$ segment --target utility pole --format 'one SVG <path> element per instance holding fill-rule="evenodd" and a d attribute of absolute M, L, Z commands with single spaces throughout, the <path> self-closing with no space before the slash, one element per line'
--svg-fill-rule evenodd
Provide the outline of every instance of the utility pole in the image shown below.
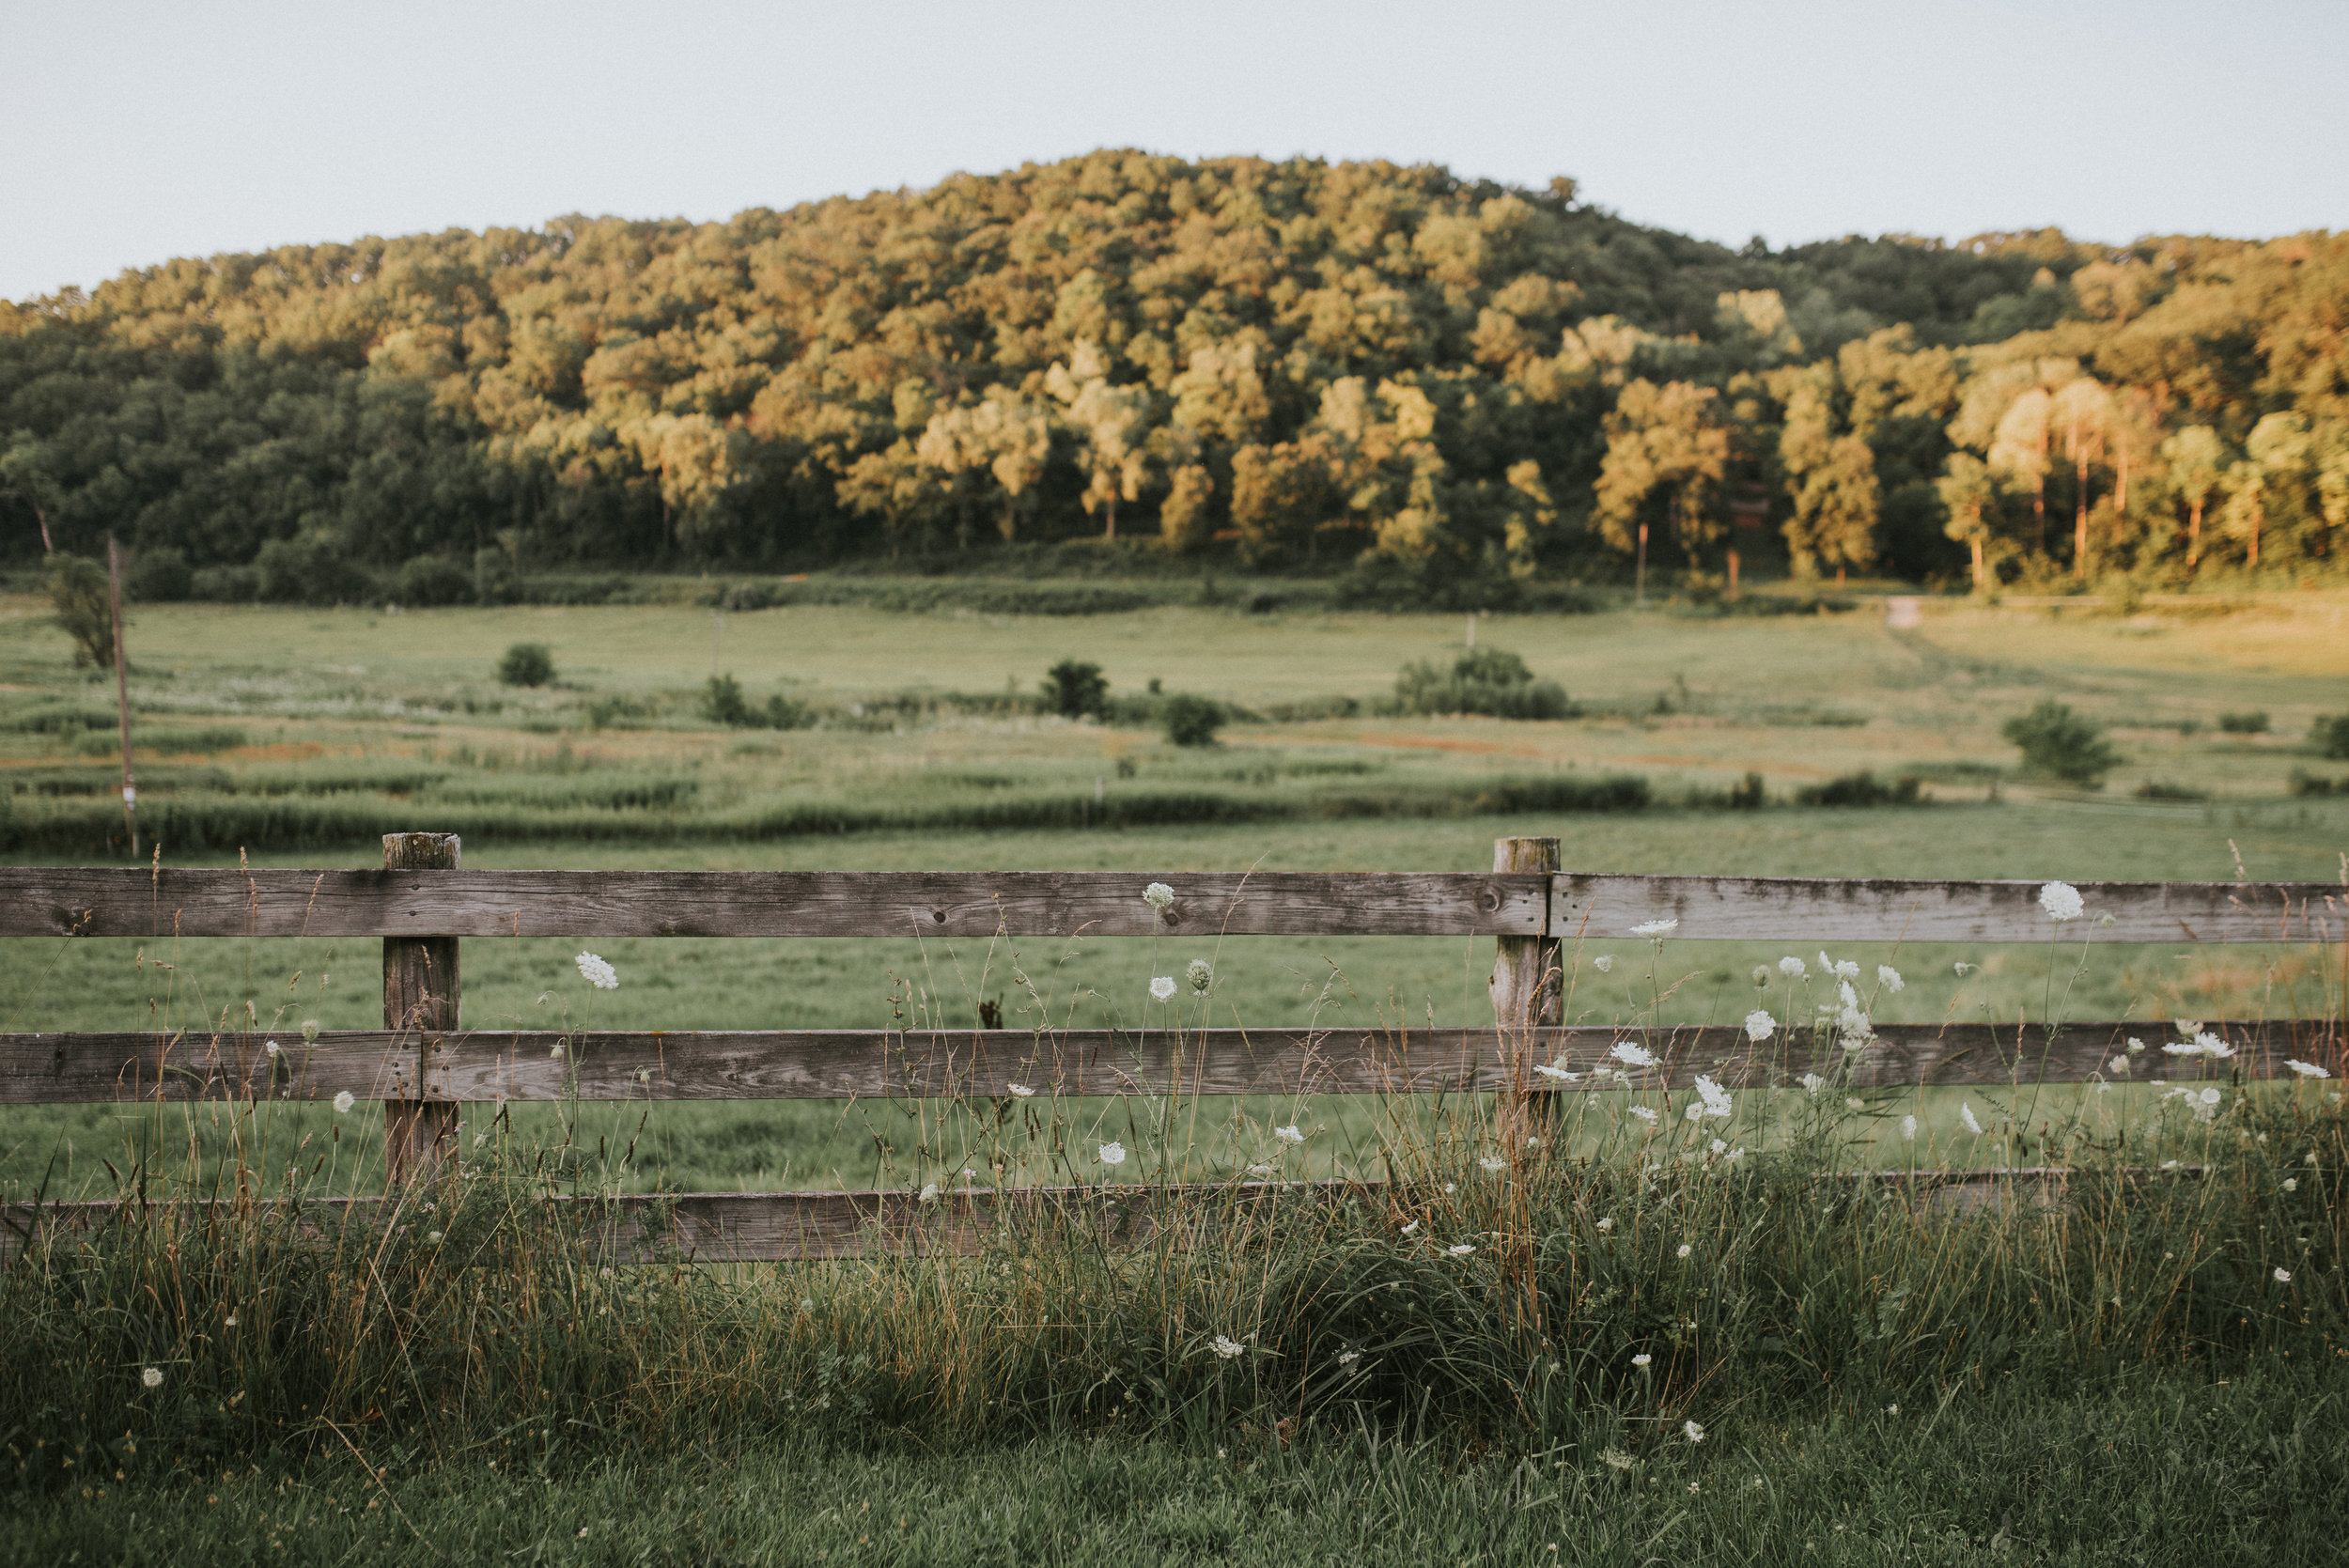
<path fill-rule="evenodd" d="M 120 582 L 120 554 L 115 538 L 110 533 L 107 540 L 113 643 L 117 676 L 121 745 L 122 796 L 132 860 L 137 860 L 140 846 L 135 814 L 136 797 L 132 766 L 131 728 L 127 698 L 127 678 Z"/>

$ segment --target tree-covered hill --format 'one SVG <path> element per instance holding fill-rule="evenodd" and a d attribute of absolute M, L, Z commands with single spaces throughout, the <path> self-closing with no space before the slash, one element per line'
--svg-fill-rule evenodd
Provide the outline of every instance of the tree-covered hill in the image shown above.
<path fill-rule="evenodd" d="M 1258 567 L 1351 567 L 1429 584 L 1626 572 L 1643 539 L 1657 567 L 1718 573 L 1730 551 L 1784 556 L 1802 573 L 1867 567 L 1919 579 L 2329 567 L 2349 499 L 2349 236 L 2081 245 L 2052 230 L 1943 242 L 1897 237 L 1737 251 L 1633 225 L 1580 201 L 1567 179 L 1537 192 L 1459 179 L 1442 168 L 1103 153 L 707 225 L 593 219 L 176 261 L 0 312 L 0 551 L 91 550 L 110 529 L 141 551 L 149 591 L 303 598 L 494 597 L 516 574 L 570 566 L 802 567 L 860 556 L 986 551 L 992 541 L 1105 535 Z"/>

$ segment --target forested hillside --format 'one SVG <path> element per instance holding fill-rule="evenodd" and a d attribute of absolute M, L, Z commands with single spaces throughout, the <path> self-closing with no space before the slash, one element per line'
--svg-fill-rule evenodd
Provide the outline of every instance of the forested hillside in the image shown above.
<path fill-rule="evenodd" d="M 1644 533 L 1652 568 L 1718 575 L 1733 549 L 1810 574 L 1857 568 L 1927 581 L 2329 571 L 2349 502 L 2349 235 L 2088 246 L 2053 232 L 1729 249 L 1632 225 L 1578 200 L 1570 180 L 1535 192 L 1461 179 L 1440 168 L 1108 153 L 706 225 L 593 219 L 176 261 L 0 313 L 0 551 L 93 551 L 110 529 L 140 551 L 149 593 L 312 599 L 497 598 L 521 574 L 572 567 L 799 569 L 860 557 L 986 555 L 994 540 L 1107 536 L 1257 569 L 1356 569 L 1424 583 L 1626 575 Z"/>

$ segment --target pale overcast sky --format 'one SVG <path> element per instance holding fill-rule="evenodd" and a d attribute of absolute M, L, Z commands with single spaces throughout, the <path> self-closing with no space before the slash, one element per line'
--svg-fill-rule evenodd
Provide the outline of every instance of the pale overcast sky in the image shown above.
<path fill-rule="evenodd" d="M 179 256 L 467 225 L 532 225 L 564 212 L 708 218 L 1125 145 L 1190 156 L 1245 153 L 1443 162 L 1457 173 L 1538 186 L 1561 172 L 1624 216 L 1736 243 L 1898 230 L 1948 236 L 2048 224 L 2097 240 L 2181 231 L 2255 235 L 2343 225 L 2349 193 L 2349 4 L 2151 0 L 1554 4 L 1472 3 L 949 4 L 269 3 L 81 4 L 0 0 L 0 296 L 20 299 Z"/>

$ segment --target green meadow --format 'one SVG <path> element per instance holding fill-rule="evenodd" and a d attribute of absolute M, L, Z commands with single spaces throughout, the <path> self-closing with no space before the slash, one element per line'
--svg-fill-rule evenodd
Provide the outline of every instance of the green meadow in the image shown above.
<path fill-rule="evenodd" d="M 1651 1128 L 1623 1094 L 1582 1094 L 1521 1174 L 1489 1175 L 1487 1106 L 1457 1098 L 590 1104 L 472 1110 L 449 1209 L 381 1244 L 140 1221 L 102 1247 L 39 1252 L 0 1280 L 0 1421 L 23 1501 L 3 1534 L 26 1560 L 163 1561 L 175 1551 L 296 1560 L 887 1561 L 1483 1561 L 2134 1560 L 2123 1545 L 2192 1536 L 2203 1560 L 2314 1560 L 2337 1536 L 2341 1346 L 2341 1102 L 2312 1082 L 2236 1094 L 2209 1120 L 2132 1074 L 2114 1090 L 1751 1094 L 1718 1126 Z M 1476 618 L 1472 635 L 1566 688 L 1574 715 L 1540 722 L 1392 711 L 1398 670 L 1466 653 L 1469 618 L 1177 606 L 1068 617 L 805 605 L 718 615 L 706 604 L 382 612 L 139 606 L 128 635 L 142 821 L 164 864 L 372 865 L 385 831 L 459 831 L 468 866 L 1132 871 L 1346 869 L 1479 870 L 1501 835 L 1555 834 L 1574 870 L 1779 875 L 2327 880 L 2349 872 L 2349 797 L 2310 727 L 2349 705 L 2349 595 L 2314 593 L 2123 613 L 1934 601 L 1905 629 L 1871 597 L 1731 615 L 1673 608 Z M 462 953 L 467 1028 L 970 1027 L 991 1001 L 1014 1023 L 1123 1027 L 1484 1022 L 1489 939 L 468 939 Z M 977 1258 L 610 1271 L 582 1250 L 492 1241 L 529 1193 L 1225 1179 L 1265 1172 L 1393 1178 L 1403 1208 L 1346 1204 L 1114 1255 L 1073 1220 Z M 2085 922 L 2066 939 L 2010 948 L 1873 942 L 1833 954 L 1905 976 L 1870 998 L 1879 1021 L 2122 1019 L 2154 1037 L 2178 1017 L 2339 1018 L 2339 950 L 2105 943 Z M 0 994 L 7 1030 L 368 1028 L 380 1022 L 378 952 L 366 941 L 8 939 Z M 0 1110 L 0 1187 L 10 1199 L 163 1189 L 367 1191 L 382 1179 L 373 1108 L 276 1105 Z M 16 862 L 124 863 L 111 694 L 28 598 L 0 599 L 0 826 Z M 1573 1019 L 1631 1027 L 1801 1015 L 1818 997 L 1752 971 L 1783 949 L 1588 931 L 1568 947 Z M 1947 1214 L 1863 1175 L 1879 1168 L 2051 1163 L 2082 1171 L 2073 1201 Z M 2049 696 L 2103 724 L 2120 760 L 2095 790 L 2028 777 L 1999 725 Z M 1047 666 L 1097 661 L 1112 685 L 1105 718 L 1061 719 L 1034 700 Z M 703 709 L 713 668 L 810 721 L 793 729 L 727 727 Z M 1175 691 L 1225 706 L 1215 745 L 1174 747 L 1152 719 Z M 1806 805 L 1802 792 L 1858 776 L 1917 781 L 1911 804 Z M 1153 1010 L 1146 981 L 1210 960 L 1211 996 Z M 554 680 L 506 687 L 493 667 L 511 643 L 547 644 Z M 593 991 L 571 963 L 587 947 L 616 966 L 619 988 Z"/>

